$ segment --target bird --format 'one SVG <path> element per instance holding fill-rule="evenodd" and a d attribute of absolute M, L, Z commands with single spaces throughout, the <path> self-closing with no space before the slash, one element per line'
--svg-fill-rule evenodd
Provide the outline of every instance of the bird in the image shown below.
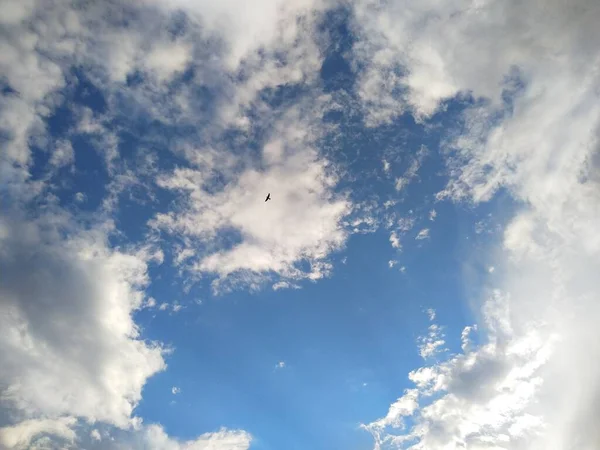
<path fill-rule="evenodd" d="M 265 201 L 266 202 L 271 199 L 270 193 L 269 192 L 266 198 Z"/>

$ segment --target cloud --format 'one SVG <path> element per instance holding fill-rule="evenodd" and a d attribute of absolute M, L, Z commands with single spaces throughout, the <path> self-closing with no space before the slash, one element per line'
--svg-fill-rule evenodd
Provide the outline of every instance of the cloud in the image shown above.
<path fill-rule="evenodd" d="M 95 441 L 101 441 L 102 439 L 102 437 L 100 433 L 97 429 L 93 429 L 90 433 L 90 438 Z"/>
<path fill-rule="evenodd" d="M 541 331 L 532 329 L 524 335 L 515 337 L 501 325 L 507 318 L 493 306 L 499 298 L 491 298 L 490 303 L 490 312 L 486 317 L 489 326 L 497 331 L 488 333 L 488 342 L 471 351 L 466 343 L 471 327 L 466 328 L 463 334 L 463 353 L 431 366 L 426 366 L 410 372 L 409 377 L 416 387 L 410 391 L 409 399 L 401 398 L 398 404 L 411 406 L 391 408 L 387 416 L 364 426 L 374 436 L 377 448 L 459 448 L 463 447 L 476 448 L 539 448 L 529 446 L 539 438 L 544 427 L 544 421 L 539 410 L 534 414 L 536 397 L 540 392 L 542 380 L 540 373 L 550 356 L 555 340 L 543 340 Z M 409 417 L 413 426 L 405 427 L 405 417 Z"/>
<path fill-rule="evenodd" d="M 404 417 L 411 416 L 419 406 L 418 402 L 419 392 L 417 389 L 405 390 L 403 397 L 398 398 L 390 407 L 386 416 L 378 420 L 367 425 L 362 425 L 362 428 L 370 432 L 375 438 L 377 450 L 381 449 L 381 444 L 386 438 L 381 439 L 383 434 L 387 428 L 392 427 L 401 429 L 405 429 Z"/>
<path fill-rule="evenodd" d="M 415 223 L 415 218 L 411 216 L 412 217 L 405 217 L 398 219 L 397 226 L 398 230 L 403 233 L 410 231 L 413 227 Z"/>
<path fill-rule="evenodd" d="M 290 283 L 286 281 L 280 281 L 272 285 L 272 290 L 277 291 L 281 289 L 297 289 L 301 288 L 298 285 Z"/>
<path fill-rule="evenodd" d="M 131 316 L 144 305 L 144 288 L 148 282 L 147 266 L 154 252 L 141 249 L 128 253 L 108 248 L 106 231 L 111 227 L 82 230 L 62 212 L 28 221 L 19 220 L 19 212 L 13 212 L 10 217 L 0 217 L 0 269 L 4 275 L 0 281 L 0 325 L 4 331 L 0 340 L 0 363 L 3 368 L 0 379 L 4 423 L 0 427 L 0 447 L 11 449 L 72 447 L 103 440 L 97 429 L 90 429 L 91 424 L 100 424 L 118 439 L 106 441 L 107 448 L 123 444 L 131 448 L 184 448 L 247 449 L 251 438 L 245 432 L 224 430 L 205 434 L 190 442 L 180 442 L 167 436 L 159 425 L 144 425 L 132 413 L 141 398 L 142 389 L 148 378 L 166 367 L 163 357 L 164 351 L 160 344 L 143 340 Z M 69 236 L 65 239 L 59 235 L 66 230 Z"/>
<path fill-rule="evenodd" d="M 425 359 L 432 357 L 445 350 L 443 347 L 446 343 L 444 339 L 444 334 L 438 324 L 432 323 L 428 328 L 428 334 L 421 336 L 417 339 L 419 353 L 422 358 Z M 436 319 L 436 313 L 434 309 L 428 309 L 426 312 L 431 323 Z"/>
<path fill-rule="evenodd" d="M 390 162 L 384 159 L 382 162 L 383 166 L 383 169 L 385 174 L 389 174 L 391 169 L 391 165 Z"/>
<path fill-rule="evenodd" d="M 286 367 L 286 363 L 283 361 L 281 361 L 276 364 L 276 369 L 282 369 Z"/>
<path fill-rule="evenodd" d="M 397 249 L 401 249 L 402 247 L 401 243 L 397 234 L 394 230 L 390 235 L 389 240 L 393 248 Z"/>
<path fill-rule="evenodd" d="M 313 111 L 307 119 L 302 109 L 292 108 L 277 122 L 272 136 L 262 147 L 262 169 L 250 164 L 238 172 L 230 172 L 227 160 L 220 162 L 213 158 L 206 168 L 175 170 L 172 174 L 163 176 L 158 180 L 161 186 L 179 193 L 184 202 L 182 210 L 157 216 L 152 225 L 158 229 L 185 236 L 196 256 L 190 268 L 195 271 L 214 274 L 222 280 L 235 276 L 244 284 L 258 282 L 271 274 L 290 280 L 321 278 L 328 273 L 330 265 L 326 260 L 328 254 L 344 245 L 347 233 L 340 222 L 350 211 L 349 201 L 333 192 L 337 176 L 329 169 L 329 163 L 320 156 L 313 146 L 315 128 L 311 123 Z M 223 171 L 231 180 L 223 189 L 215 192 L 205 181 L 210 171 Z M 271 192 L 271 202 L 263 201 L 267 192 Z M 310 267 L 302 269 L 299 264 L 306 261 Z"/>
<path fill-rule="evenodd" d="M 419 352 L 420 356 L 424 359 L 431 357 L 435 355 L 442 350 L 441 348 L 445 343 L 444 339 L 439 327 L 435 323 L 429 326 L 427 335 L 419 338 Z"/>
<path fill-rule="evenodd" d="M 429 2 L 375 9 L 369 0 L 356 5 L 356 24 L 362 29 L 362 40 L 353 56 L 367 67 L 358 86 L 371 125 L 388 121 L 409 109 L 421 121 L 443 108 L 444 101 L 459 96 L 471 103 L 462 116 L 460 129 L 452 131 L 445 145 L 451 182 L 437 198 L 478 203 L 490 200 L 500 188 L 512 195 L 518 205 L 503 232 L 503 242 L 489 251 L 496 269 L 487 299 L 468 299 L 479 305 L 478 346 L 466 338 L 474 331 L 469 328 L 463 335 L 463 353 L 444 362 L 412 371 L 410 376 L 421 394 L 421 402 L 412 419 L 415 425 L 405 432 L 371 426 L 377 448 L 489 448 L 532 449 L 597 448 L 600 437 L 589 424 L 598 415 L 600 347 L 595 344 L 595 325 L 600 312 L 594 300 L 599 294 L 594 271 L 600 261 L 599 210 L 597 159 L 600 112 L 595 96 L 600 86 L 597 75 L 599 49 L 589 44 L 600 36 L 594 22 L 600 18 L 600 8 L 594 2 L 582 0 L 575 4 L 543 6 L 534 3 L 490 2 L 476 6 L 461 0 L 435 5 Z"/>
<path fill-rule="evenodd" d="M 138 433 L 132 445 L 134 449 L 163 450 L 161 449 L 178 450 L 190 449 L 197 450 L 247 450 L 250 446 L 252 438 L 248 433 L 238 430 L 228 430 L 223 428 L 216 432 L 206 433 L 193 440 L 183 441 L 177 440 L 168 436 L 160 425 L 151 425 L 146 427 L 142 433 Z"/>
<path fill-rule="evenodd" d="M 389 260 L 388 263 L 389 268 L 393 268 L 398 262 L 397 260 Z"/>
<path fill-rule="evenodd" d="M 261 0 L 252 8 L 241 7 L 238 1 L 231 0 L 220 2 L 206 1 L 198 2 L 187 0 L 144 0 L 149 4 L 157 5 L 171 10 L 182 9 L 198 20 L 213 33 L 220 35 L 226 44 L 227 50 L 225 63 L 228 69 L 233 70 L 237 68 L 243 59 L 254 53 L 261 48 L 269 48 L 276 45 L 276 39 L 288 40 L 298 36 L 301 24 L 296 22 L 296 17 L 306 15 L 324 7 L 326 2 L 310 0 L 297 0 L 290 2 L 279 0 Z"/>
<path fill-rule="evenodd" d="M 395 188 L 397 191 L 401 191 L 407 186 L 415 179 L 424 159 L 428 154 L 428 150 L 425 146 L 421 146 L 414 156 L 411 156 L 411 161 L 409 166 L 402 177 L 398 177 L 395 182 Z"/>
<path fill-rule="evenodd" d="M 106 245 L 106 237 L 100 232 L 79 233 L 66 241 L 57 240 L 57 231 L 47 222 L 20 223 L 3 217 L 0 224 L 3 230 L 0 246 L 0 265 L 3 276 L 0 282 L 0 302 L 3 337 L 0 341 L 2 373 L 3 402 L 14 407 L 26 417 L 40 415 L 55 417 L 66 414 L 109 423 L 122 427 L 129 426 L 133 409 L 141 397 L 141 390 L 147 378 L 165 367 L 160 346 L 139 339 L 139 333 L 131 314 L 142 305 L 144 287 L 147 283 L 146 262 L 137 255 L 110 250 Z M 64 384 L 66 379 L 78 381 Z"/>
<path fill-rule="evenodd" d="M 66 141 L 58 141 L 54 150 L 50 158 L 50 164 L 55 167 L 60 168 L 72 164 L 74 161 L 74 152 L 70 141 Z"/>
<path fill-rule="evenodd" d="M 179 387 L 173 386 L 171 390 L 172 394 L 175 395 L 179 394 L 181 393 L 181 389 Z"/>
<path fill-rule="evenodd" d="M 470 337 L 471 333 L 477 331 L 478 328 L 476 324 L 472 326 L 466 326 L 461 333 L 461 347 L 463 351 L 468 351 L 470 348 L 471 344 Z"/>
<path fill-rule="evenodd" d="M 429 231 L 431 231 L 427 228 L 420 230 L 416 237 L 415 238 L 416 240 L 420 240 L 429 239 Z"/>
<path fill-rule="evenodd" d="M 0 443 L 3 448 L 11 449 L 14 448 L 26 448 L 32 446 L 36 446 L 36 438 L 43 434 L 50 434 L 56 439 L 68 443 L 73 444 L 76 434 L 72 427 L 76 424 L 77 420 L 73 417 L 63 417 L 56 419 L 32 419 L 23 421 L 16 425 L 0 428 Z"/>
<path fill-rule="evenodd" d="M 436 317 L 436 311 L 432 308 L 430 308 L 426 310 L 426 312 L 430 321 L 434 321 Z"/>

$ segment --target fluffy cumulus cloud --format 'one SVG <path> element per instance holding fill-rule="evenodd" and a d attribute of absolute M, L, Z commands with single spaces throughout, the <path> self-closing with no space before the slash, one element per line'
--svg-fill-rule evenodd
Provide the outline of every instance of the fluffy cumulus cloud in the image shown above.
<path fill-rule="evenodd" d="M 82 231 L 63 213 L 26 221 L 14 210 L 12 217 L 1 216 L 0 222 L 0 323 L 3 333 L 0 343 L 2 422 L 0 429 L 0 447 L 10 449 L 41 448 L 142 448 L 165 449 L 191 448 L 206 449 L 247 449 L 251 438 L 246 432 L 225 430 L 205 434 L 187 443 L 169 438 L 158 425 L 144 425 L 132 413 L 141 398 L 142 389 L 148 378 L 165 368 L 164 351 L 160 344 L 142 340 L 132 314 L 143 305 L 143 289 L 148 284 L 147 265 L 160 259 L 160 253 L 148 248 L 138 248 L 128 253 L 108 248 L 106 225 Z M 103 423 L 123 432 L 112 432 L 118 438 L 106 439 L 96 430 L 86 431 L 94 423 Z M 60 238 L 65 232 L 70 238 Z"/>
<path fill-rule="evenodd" d="M 359 2 L 356 21 L 364 34 L 355 56 L 366 65 L 359 87 L 372 123 L 382 123 L 407 110 L 425 121 L 446 100 L 462 94 L 482 99 L 464 112 L 462 127 L 447 143 L 450 184 L 437 198 L 481 202 L 490 200 L 498 189 L 506 188 L 520 204 L 506 227 L 501 245 L 489 250 L 502 274 L 490 279 L 490 292 L 480 309 L 481 324 L 463 331 L 463 352 L 443 362 L 412 371 L 410 377 L 418 392 L 419 406 L 412 411 L 403 410 L 366 426 L 374 435 L 377 448 L 597 449 L 600 438 L 590 419 L 598 416 L 600 351 L 594 331 L 599 312 L 596 300 L 600 293 L 594 272 L 600 261 L 600 246 L 596 230 L 600 224 L 600 204 L 598 170 L 600 111 L 597 100 L 600 51 L 589 43 L 600 38 L 594 22 L 600 18 L 600 6 L 585 0 L 569 4 L 532 2 L 423 2 L 374 8 L 373 2 Z M 479 334 L 476 346 L 468 337 L 477 329 Z"/>
<path fill-rule="evenodd" d="M 134 406 L 140 399 L 142 386 L 148 377 L 164 368 L 161 349 L 156 345 L 139 340 L 139 334 L 130 314 L 141 305 L 143 288 L 147 282 L 146 261 L 137 255 L 108 250 L 102 234 L 86 233 L 64 242 L 57 241 L 59 231 L 37 223 L 14 223 L 5 217 L 0 224 L 2 229 L 0 264 L 3 275 L 0 286 L 2 328 L 5 332 L 1 341 L 3 398 L 4 402 L 12 404 L 27 417 L 37 412 L 53 417 L 68 414 L 112 423 L 119 426 L 127 426 Z"/>
<path fill-rule="evenodd" d="M 0 441 L 5 448 L 26 448 L 40 437 L 50 435 L 72 444 L 75 440 L 74 426 L 81 420 L 91 423 L 98 421 L 121 428 L 137 427 L 139 420 L 133 417 L 133 409 L 141 399 L 142 388 L 149 377 L 165 368 L 162 346 L 142 340 L 132 317 L 133 312 L 142 305 L 144 288 L 148 282 L 147 263 L 160 255 L 142 248 L 129 253 L 110 249 L 107 245 L 105 226 L 78 232 L 65 214 L 55 214 L 25 221 L 18 211 L 12 211 L 12 217 L 0 216 L 0 269 L 3 275 L 0 280 L 0 323 L 4 332 L 0 342 L 0 363 L 3 368 L 0 379 L 3 414 L 8 420 L 0 430 Z M 66 240 L 60 236 L 66 233 L 70 235 Z"/>
<path fill-rule="evenodd" d="M 152 224 L 158 229 L 185 236 L 189 245 L 180 251 L 190 250 L 186 262 L 195 271 L 217 274 L 222 280 L 231 275 L 247 276 L 256 281 L 269 274 L 275 274 L 287 279 L 317 279 L 327 274 L 329 267 L 326 258 L 332 250 L 338 249 L 343 245 L 347 234 L 341 224 L 342 218 L 350 212 L 350 203 L 344 198 L 333 194 L 337 176 L 327 161 L 322 159 L 313 146 L 318 131 L 313 123 L 314 108 L 306 118 L 301 107 L 286 112 L 275 125 L 272 137 L 264 144 L 258 164 L 250 164 L 241 168 L 228 167 L 232 160 L 221 161 L 217 154 L 192 169 L 178 169 L 160 178 L 158 183 L 163 187 L 175 191 L 184 199 L 182 207 L 177 211 L 158 215 Z M 233 180 L 216 194 L 209 183 L 213 173 L 220 173 Z M 303 261 L 308 263 L 308 269 L 301 269 Z M 270 200 L 264 201 L 268 193 L 272 194 Z M 193 257 L 201 247 L 206 249 Z"/>

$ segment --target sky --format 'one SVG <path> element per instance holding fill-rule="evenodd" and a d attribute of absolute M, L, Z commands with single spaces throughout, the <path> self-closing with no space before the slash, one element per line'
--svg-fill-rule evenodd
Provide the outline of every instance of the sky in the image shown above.
<path fill-rule="evenodd" d="M 0 0 L 0 449 L 269 450 L 455 450 L 599 450 L 600 346 L 596 330 L 600 315 L 600 129 L 600 4 L 594 0 L 534 1 L 230 0 L 109 0 L 102 2 L 55 0 Z"/>

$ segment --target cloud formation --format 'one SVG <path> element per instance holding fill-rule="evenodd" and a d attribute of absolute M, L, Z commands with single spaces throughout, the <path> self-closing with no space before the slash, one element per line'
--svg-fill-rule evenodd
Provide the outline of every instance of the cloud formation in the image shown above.
<path fill-rule="evenodd" d="M 320 157 L 313 144 L 318 130 L 313 122 L 319 118 L 299 108 L 293 108 L 275 123 L 272 135 L 263 146 L 259 163 L 252 163 L 235 170 L 229 166 L 233 160 L 220 161 L 218 156 L 205 151 L 203 163 L 194 169 L 177 169 L 171 174 L 161 176 L 158 182 L 160 186 L 179 193 L 183 205 L 171 213 L 159 214 L 153 222 L 155 228 L 187 237 L 191 255 L 195 255 L 192 270 L 216 274 L 223 280 L 230 276 L 247 274 L 254 283 L 271 274 L 290 280 L 306 278 L 314 280 L 326 275 L 330 268 L 326 258 L 331 251 L 341 248 L 347 235 L 340 222 L 351 210 L 349 201 L 333 192 L 337 179 L 327 161 Z M 213 173 L 222 173 L 231 181 L 216 193 L 209 182 Z M 300 267 L 301 262 L 309 263 L 307 270 Z M 272 197 L 268 203 L 264 200 L 269 191 Z"/>
<path fill-rule="evenodd" d="M 464 112 L 464 126 L 447 141 L 451 179 L 447 188 L 437 198 L 486 202 L 501 188 L 507 189 L 521 205 L 505 229 L 502 245 L 491 250 L 495 267 L 502 267 L 502 275 L 489 280 L 491 293 L 485 302 L 474 301 L 481 306 L 480 345 L 468 341 L 472 327 L 463 332 L 463 353 L 444 362 L 412 371 L 409 377 L 415 383 L 421 400 L 414 414 L 394 414 L 395 418 L 411 415 L 414 424 L 404 431 L 391 418 L 366 425 L 376 439 L 376 448 L 487 448 L 534 449 L 597 448 L 599 436 L 589 426 L 589 418 L 597 415 L 599 349 L 592 337 L 599 311 L 594 301 L 599 292 L 593 271 L 600 259 L 597 229 L 600 224 L 597 169 L 598 135 L 600 116 L 597 99 L 599 52 L 588 43 L 599 35 L 592 22 L 600 17 L 600 9 L 594 2 L 580 1 L 570 5 L 506 2 L 490 2 L 476 6 L 458 0 L 441 6 L 425 3 L 378 9 L 363 1 L 357 9 L 357 22 L 364 30 L 364 40 L 359 47 L 372 49 L 355 55 L 369 65 L 359 86 L 366 105 L 379 105 L 369 117 L 372 122 L 382 123 L 409 109 L 421 120 L 436 112 L 446 100 L 461 94 L 486 99 Z M 375 83 L 385 77 L 390 83 Z M 389 95 L 395 102 L 382 100 Z"/>
<path fill-rule="evenodd" d="M 44 446 L 49 434 L 67 445 L 77 445 L 76 424 L 98 421 L 120 428 L 140 427 L 129 439 L 142 448 L 248 448 L 248 433 L 224 430 L 184 442 L 168 437 L 159 425 L 141 426 L 132 413 L 147 379 L 165 367 L 161 345 L 143 341 L 131 315 L 143 305 L 148 265 L 159 256 L 154 248 L 116 249 L 109 244 L 110 226 L 73 224 L 51 193 L 60 171 L 71 170 L 79 155 L 69 138 L 85 135 L 102 158 L 110 180 L 101 210 L 103 217 L 116 211 L 120 196 L 134 186 L 156 187 L 177 195 L 178 200 L 155 216 L 151 226 L 174 255 L 174 263 L 191 274 L 215 276 L 217 290 L 225 285 L 255 288 L 270 280 L 274 289 L 297 286 L 293 281 L 322 278 L 332 270 L 329 254 L 344 247 L 349 231 L 343 223 L 354 207 L 347 196 L 336 192 L 340 174 L 318 148 L 318 142 L 329 130 L 323 120 L 339 99 L 319 93 L 318 73 L 323 62 L 316 23 L 330 3 L 306 0 L 291 2 L 264 0 L 250 8 L 233 1 L 86 2 L 73 9 L 70 1 L 0 2 L 1 20 L 0 174 L 2 192 L 11 202 L 46 211 L 33 218 L 21 211 L 2 212 L 0 227 L 0 323 L 3 333 L 0 344 L 2 402 L 10 412 L 0 431 L 1 443 L 8 447 Z M 461 334 L 462 352 L 410 373 L 414 388 L 406 391 L 384 418 L 367 425 L 379 446 L 429 448 L 593 449 L 600 439 L 592 430 L 600 393 L 600 349 L 594 332 L 598 316 L 596 270 L 600 259 L 598 165 L 600 31 L 600 9 L 594 1 L 578 0 L 573 3 L 432 1 L 405 4 L 359 0 L 349 5 L 355 40 L 349 55 L 358 76 L 354 91 L 369 128 L 388 123 L 407 111 L 423 123 L 457 97 L 467 104 L 457 129 L 443 141 L 451 181 L 437 200 L 485 202 L 505 188 L 520 205 L 504 231 L 502 243 L 490 252 L 500 275 L 492 280 L 485 300 L 478 299 L 481 321 Z M 72 108 L 74 123 L 58 138 L 49 133 L 48 118 L 71 98 L 85 78 L 104 94 L 104 112 L 80 104 Z M 136 120 L 153 124 L 143 145 L 160 149 L 133 170 L 123 162 L 115 122 L 134 133 Z M 416 178 L 426 152 L 420 151 L 392 187 L 400 193 Z M 415 218 L 390 219 L 390 244 L 400 250 L 402 236 L 415 226 Z M 315 91 L 291 105 L 273 93 L 301 84 Z M 421 343 L 421 356 L 430 357 L 442 344 L 436 327 Z M 50 156 L 43 176 L 33 177 L 33 148 Z M 163 171 L 156 161 L 167 153 L 180 164 Z M 93 442 L 106 442 L 101 433 L 87 430 Z M 88 204 L 85 192 L 72 194 L 80 205 Z M 376 228 L 377 220 L 370 216 L 360 224 Z M 481 333 L 479 344 L 469 340 L 473 332 Z M 391 165 L 386 158 L 382 168 L 390 177 Z M 422 229 L 416 239 L 427 238 L 429 229 Z"/>
<path fill-rule="evenodd" d="M 141 390 L 147 378 L 165 367 L 160 346 L 140 340 L 138 330 L 132 318 L 132 312 L 140 307 L 143 297 L 143 289 L 147 282 L 147 261 L 140 255 L 124 253 L 107 248 L 105 237 L 101 232 L 85 232 L 66 241 L 58 239 L 59 230 L 47 222 L 19 223 L 5 217 L 1 219 L 0 265 L 3 276 L 0 282 L 1 316 L 3 336 L 0 341 L 2 366 L 3 403 L 13 405 L 25 418 L 39 414 L 48 417 L 71 415 L 127 427 L 131 421 L 132 410 L 141 397 Z"/>

